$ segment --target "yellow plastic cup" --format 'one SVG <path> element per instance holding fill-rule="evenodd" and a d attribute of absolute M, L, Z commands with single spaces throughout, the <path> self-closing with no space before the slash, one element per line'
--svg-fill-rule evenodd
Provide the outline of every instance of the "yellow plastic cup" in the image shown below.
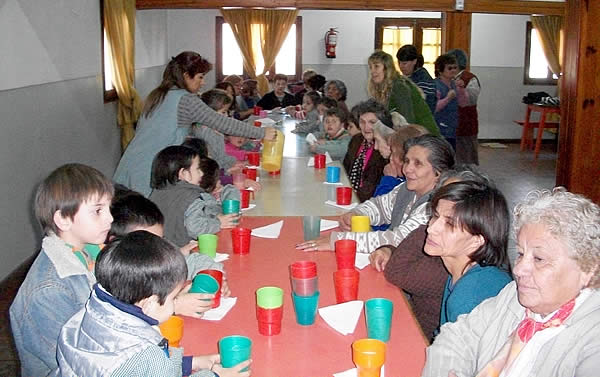
<path fill-rule="evenodd" d="M 354 232 L 368 232 L 371 230 L 370 227 L 370 221 L 368 216 L 352 216 L 351 219 L 351 231 Z"/>
<path fill-rule="evenodd" d="M 385 361 L 386 344 L 379 340 L 366 338 L 357 340 L 352 344 L 353 356 L 353 361 L 357 367 L 358 373 L 358 377 L 380 377 L 381 368 Z"/>
<path fill-rule="evenodd" d="M 161 333 L 168 341 L 170 347 L 179 347 L 179 343 L 183 336 L 184 320 L 180 317 L 173 315 L 166 321 L 158 325 Z"/>

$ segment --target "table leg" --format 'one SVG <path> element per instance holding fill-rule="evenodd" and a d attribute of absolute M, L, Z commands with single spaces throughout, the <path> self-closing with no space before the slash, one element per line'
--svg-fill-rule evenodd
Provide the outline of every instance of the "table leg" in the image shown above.
<path fill-rule="evenodd" d="M 529 127 L 530 123 L 530 118 L 531 110 L 529 106 L 528 105 L 526 112 L 525 122 L 524 122 L 521 140 L 520 150 L 524 152 L 526 145 L 528 146 L 530 145 L 529 140 L 529 135 L 530 131 Z"/>
<path fill-rule="evenodd" d="M 546 109 L 543 109 L 540 116 L 540 121 L 539 123 L 537 137 L 535 146 L 534 159 L 537 159 L 541 146 L 543 132 L 545 125 L 546 113 L 547 115 Z"/>

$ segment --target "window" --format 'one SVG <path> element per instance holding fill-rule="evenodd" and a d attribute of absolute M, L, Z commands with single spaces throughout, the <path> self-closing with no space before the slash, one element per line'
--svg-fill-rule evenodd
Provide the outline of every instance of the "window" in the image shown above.
<path fill-rule="evenodd" d="M 394 57 L 394 62 L 398 71 L 399 71 L 398 63 L 395 57 L 398 50 L 402 45 L 409 44 L 413 44 L 423 56 L 425 62 L 424 66 L 434 78 L 434 64 L 435 60 L 441 53 L 441 32 L 440 19 L 397 18 L 375 18 L 375 49 L 380 49 L 388 53 Z"/>
<path fill-rule="evenodd" d="M 249 79 L 249 74 L 245 71 L 243 64 L 243 58 L 230 26 L 224 22 L 223 17 L 219 16 L 216 19 L 216 65 L 215 69 L 217 83 L 222 81 L 225 76 L 235 74 Z M 302 53 L 302 28 L 301 17 L 297 17 L 295 23 L 291 28 L 278 54 L 274 65 L 267 75 L 270 78 L 279 73 L 287 75 L 290 81 L 300 81 L 302 73 L 301 71 Z M 264 66 L 260 45 L 260 38 L 259 25 L 257 24 L 252 26 L 252 32 L 253 47 L 254 51 L 258 51 L 259 57 L 256 68 L 256 75 L 262 73 Z"/>
<path fill-rule="evenodd" d="M 104 103 L 115 101 L 118 99 L 117 94 L 112 82 L 112 62 L 111 51 L 109 43 L 107 37 L 106 31 L 104 27 L 104 15 L 103 13 L 104 5 L 102 0 L 100 5 L 101 13 L 101 31 L 103 36 L 101 44 L 101 52 L 103 59 L 102 65 L 103 91 Z"/>
<path fill-rule="evenodd" d="M 526 31 L 526 44 L 525 59 L 524 80 L 524 84 L 535 85 L 556 85 L 558 77 L 551 71 L 543 51 L 539 36 L 535 28 L 533 28 L 531 22 L 527 22 Z"/>

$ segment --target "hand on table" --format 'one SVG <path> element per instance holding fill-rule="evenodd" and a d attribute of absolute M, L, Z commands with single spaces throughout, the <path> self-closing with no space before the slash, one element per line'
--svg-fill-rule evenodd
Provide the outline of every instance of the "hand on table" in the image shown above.
<path fill-rule="evenodd" d="M 221 377 L 249 377 L 251 372 L 250 370 L 243 372 L 240 371 L 251 365 L 252 359 L 240 363 L 232 368 L 225 368 L 220 364 L 215 364 L 212 369 L 212 370 Z"/>
<path fill-rule="evenodd" d="M 369 255 L 369 260 L 373 268 L 380 272 L 384 271 L 385 267 L 391 256 L 392 250 L 388 247 L 381 247 Z"/>
<path fill-rule="evenodd" d="M 296 249 L 307 251 L 314 251 L 333 250 L 330 246 L 330 236 L 326 235 L 314 240 L 306 241 L 296 245 Z"/>
<path fill-rule="evenodd" d="M 221 224 L 221 229 L 227 229 L 236 227 L 239 223 L 239 222 L 241 215 L 239 214 L 223 214 L 217 216 Z"/>
<path fill-rule="evenodd" d="M 229 297 L 231 294 L 231 292 L 226 279 L 227 278 L 223 277 L 221 289 L 221 297 Z"/>
<path fill-rule="evenodd" d="M 351 229 L 351 220 L 352 216 L 356 215 L 356 214 L 350 211 L 341 215 L 339 218 L 339 227 L 341 231 L 350 231 Z"/>
<path fill-rule="evenodd" d="M 192 359 L 192 371 L 196 371 L 204 369 L 212 370 L 214 366 L 220 362 L 220 354 L 210 354 L 208 355 L 194 356 Z"/>
<path fill-rule="evenodd" d="M 204 293 L 189 293 L 189 289 L 191 288 L 191 283 L 182 289 L 182 290 L 176 297 L 174 307 L 175 314 L 188 316 L 196 318 L 201 318 L 204 312 L 210 310 L 214 302 L 214 294 Z"/>
<path fill-rule="evenodd" d="M 296 106 L 287 106 L 285 109 L 286 113 L 288 113 L 291 117 L 295 116 L 296 112 Z"/>
<path fill-rule="evenodd" d="M 180 248 L 181 253 L 185 256 L 188 256 L 192 250 L 198 246 L 197 240 L 191 240 L 187 244 Z"/>

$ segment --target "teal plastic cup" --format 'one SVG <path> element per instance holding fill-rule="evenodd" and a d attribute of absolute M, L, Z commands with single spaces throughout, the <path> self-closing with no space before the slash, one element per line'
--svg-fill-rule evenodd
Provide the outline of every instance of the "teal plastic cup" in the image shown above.
<path fill-rule="evenodd" d="M 189 292 L 192 293 L 206 293 L 215 294 L 219 291 L 220 287 L 218 281 L 213 277 L 207 274 L 197 274 L 194 278 L 192 282 L 192 286 Z"/>
<path fill-rule="evenodd" d="M 251 353 L 252 340 L 247 337 L 239 335 L 231 335 L 223 338 L 219 340 L 218 345 L 221 361 L 221 365 L 225 368 L 231 368 L 246 360 L 250 359 Z M 246 368 L 241 371 L 245 371 L 249 368 Z"/>
<path fill-rule="evenodd" d="M 387 342 L 390 338 L 391 323 L 393 311 L 393 302 L 384 298 L 373 298 L 366 301 L 365 306 L 365 314 L 368 338 L 375 339 L 385 342 Z"/>
<path fill-rule="evenodd" d="M 320 226 L 321 218 L 318 216 L 303 216 L 303 230 L 304 240 L 307 241 L 316 239 L 320 237 Z"/>
<path fill-rule="evenodd" d="M 317 310 L 320 293 L 321 292 L 317 292 L 311 296 L 299 296 L 292 292 L 293 303 L 296 315 L 296 319 L 297 323 L 301 325 L 306 326 L 314 324 Z"/>
<path fill-rule="evenodd" d="M 239 214 L 240 212 L 240 202 L 239 200 L 227 199 L 229 200 L 225 200 L 222 202 L 222 206 L 223 214 Z"/>

